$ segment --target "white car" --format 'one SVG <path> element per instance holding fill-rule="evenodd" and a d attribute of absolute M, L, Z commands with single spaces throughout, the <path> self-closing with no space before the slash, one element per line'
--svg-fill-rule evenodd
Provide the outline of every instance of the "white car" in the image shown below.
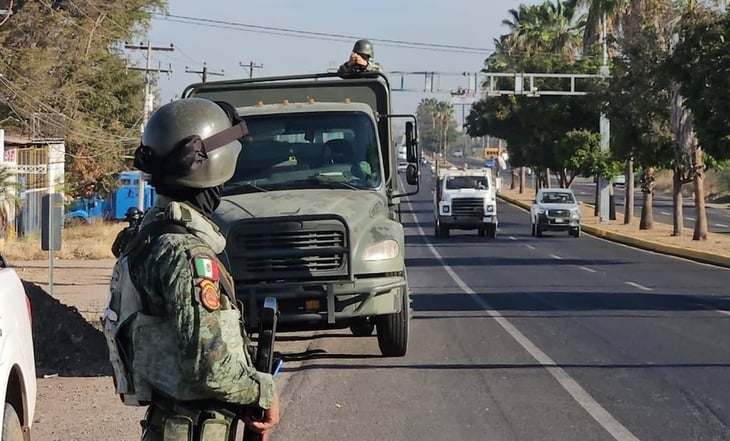
<path fill-rule="evenodd" d="M 13 268 L 7 268 L 4 260 L 0 255 L 0 394 L 4 408 L 0 416 L 0 424 L 2 431 L 0 437 L 1 441 L 29 441 L 35 409 L 37 388 L 35 362 L 32 334 L 30 303 L 21 281 Z"/>
<path fill-rule="evenodd" d="M 408 162 L 404 162 L 400 161 L 402 162 L 398 162 L 397 167 L 397 172 L 399 173 L 403 173 L 407 170 L 408 164 Z"/>
<path fill-rule="evenodd" d="M 557 188 L 539 189 L 530 209 L 531 219 L 531 232 L 533 236 L 542 237 L 543 231 L 566 231 L 571 235 L 575 237 L 580 237 L 581 231 L 581 211 L 574 194 L 571 189 Z"/>

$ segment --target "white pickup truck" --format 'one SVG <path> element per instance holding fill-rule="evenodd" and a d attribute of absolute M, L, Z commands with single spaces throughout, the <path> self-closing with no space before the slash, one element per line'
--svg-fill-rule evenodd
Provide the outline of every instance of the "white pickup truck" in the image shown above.
<path fill-rule="evenodd" d="M 447 237 L 452 229 L 465 230 L 476 229 L 480 236 L 496 238 L 498 222 L 497 216 L 496 183 L 489 168 L 460 170 L 453 168 L 439 170 L 434 193 L 434 213 L 435 237 Z"/>
<path fill-rule="evenodd" d="M 6 266 L 4 259 L 0 255 L 0 395 L 3 405 L 3 411 L 0 415 L 0 425 L 2 429 L 0 441 L 29 441 L 31 437 L 31 427 L 35 411 L 37 386 L 31 322 L 31 313 L 30 304 L 21 281 L 13 269 Z"/>

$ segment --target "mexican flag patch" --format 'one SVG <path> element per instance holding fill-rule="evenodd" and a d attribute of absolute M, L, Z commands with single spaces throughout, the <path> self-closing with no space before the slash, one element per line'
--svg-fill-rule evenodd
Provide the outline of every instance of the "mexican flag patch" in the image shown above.
<path fill-rule="evenodd" d="M 218 265 L 216 261 L 212 259 L 208 258 L 204 258 L 196 257 L 194 261 L 195 272 L 197 277 L 202 278 L 218 281 L 219 279 L 219 274 Z"/>

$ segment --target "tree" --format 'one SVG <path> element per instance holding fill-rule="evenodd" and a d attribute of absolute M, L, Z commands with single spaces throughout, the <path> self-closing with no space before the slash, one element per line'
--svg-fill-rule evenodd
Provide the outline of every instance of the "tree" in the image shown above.
<path fill-rule="evenodd" d="M 127 70 L 120 43 L 135 39 L 148 28 L 152 12 L 166 9 L 166 0 L 133 0 L 122 2 L 107 2 L 100 0 L 87 0 L 83 2 L 18 2 L 11 19 L 0 30 L 0 67 L 5 98 L 0 100 L 0 120 L 10 116 L 20 120 L 13 129 L 31 135 L 32 120 L 41 121 L 42 132 L 33 135 L 63 137 L 67 147 L 66 182 L 74 188 L 87 181 L 112 181 L 111 172 L 119 171 L 124 165 L 122 156 L 129 153 L 138 140 L 143 78 L 139 72 Z"/>

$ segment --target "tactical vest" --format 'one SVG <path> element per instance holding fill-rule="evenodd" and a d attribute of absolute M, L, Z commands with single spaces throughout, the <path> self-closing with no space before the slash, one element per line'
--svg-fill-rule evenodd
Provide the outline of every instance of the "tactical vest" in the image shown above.
<path fill-rule="evenodd" d="M 135 258 L 144 253 L 146 240 L 151 236 L 166 233 L 188 233 L 187 229 L 182 225 L 163 220 L 154 222 L 144 227 L 127 247 L 124 254 L 118 259 L 113 269 L 108 300 L 102 319 L 103 329 L 109 351 L 116 391 L 125 405 L 136 406 L 147 406 L 159 392 L 179 400 L 194 400 L 198 398 L 194 393 L 185 388 L 185 379 L 180 372 L 165 375 L 163 388 L 158 384 L 154 389 L 145 379 L 159 374 L 158 365 L 167 368 L 177 365 L 177 356 L 176 338 L 168 319 L 145 314 L 145 301 L 131 279 L 130 265 Z M 220 320 L 222 329 L 240 331 L 240 313 L 235 304 L 232 280 L 220 262 L 221 283 L 227 295 L 221 295 L 222 306 Z M 229 348 L 233 352 L 241 351 L 240 357 L 248 357 L 245 348 Z M 154 350 L 150 350 L 150 341 L 155 341 Z M 203 246 L 195 248 L 209 249 Z"/>

